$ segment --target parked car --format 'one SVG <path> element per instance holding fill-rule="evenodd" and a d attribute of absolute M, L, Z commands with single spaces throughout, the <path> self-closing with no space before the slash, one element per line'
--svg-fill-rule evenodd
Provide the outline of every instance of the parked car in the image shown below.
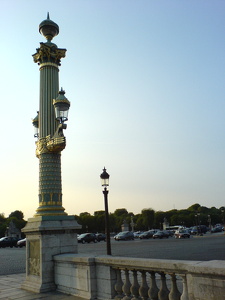
<path fill-rule="evenodd" d="M 127 231 L 122 232 L 118 233 L 115 237 L 114 235 L 114 239 L 118 241 L 121 240 L 134 240 L 134 236 L 133 232 Z"/>
<path fill-rule="evenodd" d="M 181 230 L 177 230 L 175 233 L 175 238 L 190 238 L 190 232 L 189 234 L 188 230 L 182 229 Z"/>
<path fill-rule="evenodd" d="M 18 241 L 17 242 L 17 246 L 21 248 L 24 246 L 26 246 L 26 238 L 25 238 L 23 239 L 22 239 Z"/>
<path fill-rule="evenodd" d="M 155 232 L 154 230 L 151 230 L 144 232 L 141 234 L 140 234 L 139 238 L 142 239 L 147 239 L 152 238 Z"/>
<path fill-rule="evenodd" d="M 195 226 L 191 228 L 191 234 L 193 235 L 197 235 L 198 234 L 198 230 L 197 226 Z"/>
<path fill-rule="evenodd" d="M 106 235 L 102 233 L 97 233 L 96 236 L 98 242 L 102 241 L 106 241 Z"/>
<path fill-rule="evenodd" d="M 168 236 L 173 237 L 175 233 L 175 231 L 171 230 L 166 230 L 166 232 L 170 235 Z"/>
<path fill-rule="evenodd" d="M 192 227 L 191 234 L 194 235 L 202 235 L 206 233 L 207 231 L 207 227 L 204 225 L 198 225 L 200 226 L 196 226 Z"/>
<path fill-rule="evenodd" d="M 153 239 L 159 238 L 160 239 L 165 238 L 169 238 L 169 235 L 167 231 L 160 231 L 156 232 L 153 236 Z"/>
<path fill-rule="evenodd" d="M 221 232 L 223 231 L 223 227 L 222 227 L 216 226 L 218 227 L 214 227 L 211 231 L 212 233 Z"/>
<path fill-rule="evenodd" d="M 140 236 L 143 232 L 142 231 L 138 231 L 133 233 L 134 234 L 134 238 L 139 238 Z"/>
<path fill-rule="evenodd" d="M 18 238 L 14 237 L 4 237 L 0 238 L 0 248 L 11 247 L 11 248 L 13 247 L 17 247 L 17 244 Z"/>
<path fill-rule="evenodd" d="M 95 242 L 95 243 L 97 242 L 97 238 L 95 234 L 93 233 L 83 233 L 85 234 L 81 234 L 77 237 L 78 243 L 84 243 L 82 244 L 86 243 Z"/>

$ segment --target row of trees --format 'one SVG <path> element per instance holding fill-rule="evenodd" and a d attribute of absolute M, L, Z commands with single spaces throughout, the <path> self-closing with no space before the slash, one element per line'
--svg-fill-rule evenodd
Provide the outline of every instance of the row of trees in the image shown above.
<path fill-rule="evenodd" d="M 198 224 L 207 225 L 214 225 L 220 223 L 224 224 L 225 214 L 225 207 L 218 208 L 212 207 L 208 208 L 199 204 L 195 204 L 186 209 L 178 210 L 175 209 L 163 212 L 164 211 L 156 211 L 150 208 L 142 210 L 140 214 L 136 214 L 129 212 L 125 208 L 117 209 L 112 213 L 109 214 L 110 232 L 120 232 L 122 224 L 125 222 L 129 225 L 130 229 L 134 229 L 136 231 L 141 231 L 148 230 L 153 228 L 162 229 L 163 223 L 166 218 L 170 226 L 177 225 L 182 225 L 188 227 Z M 79 215 L 75 215 L 76 219 L 81 226 L 80 232 L 105 232 L 105 212 L 101 210 L 102 211 L 95 211 L 93 215 L 87 212 L 80 213 Z M 10 214 L 6 219 L 3 214 L 0 214 L 0 236 L 4 236 L 10 222 L 13 221 L 16 227 L 21 230 L 26 224 L 24 217 L 23 212 L 16 210 Z"/>
<path fill-rule="evenodd" d="M 24 220 L 24 216 L 22 212 L 18 210 L 17 210 L 13 212 L 7 217 L 5 217 L 3 213 L 1 214 L 0 215 L 0 237 L 6 236 L 5 235 L 5 231 L 6 232 L 8 227 L 9 227 L 10 222 L 12 221 L 19 230 L 20 230 L 26 225 L 26 221 Z"/>
<path fill-rule="evenodd" d="M 165 219 L 169 222 L 170 226 L 176 225 L 180 225 L 188 227 L 194 226 L 198 223 L 206 226 L 213 225 L 220 223 L 224 223 L 224 218 L 225 214 L 224 207 L 218 208 L 212 207 L 208 208 L 199 204 L 195 204 L 186 209 L 179 210 L 175 209 L 164 212 L 162 211 L 156 211 L 150 208 L 148 209 L 143 209 L 140 214 L 133 214 L 132 212 L 128 212 L 126 208 L 117 209 L 112 213 L 109 214 L 110 230 L 112 232 L 117 232 L 121 231 L 121 226 L 125 221 L 130 227 L 132 230 L 132 223 L 134 223 L 133 227 L 135 231 L 144 230 L 148 230 L 153 228 L 162 229 L 162 225 Z M 79 215 L 75 215 L 78 222 L 82 227 L 81 232 L 104 232 L 105 228 L 105 211 L 96 211 L 93 216 L 89 212 L 84 212 Z"/>

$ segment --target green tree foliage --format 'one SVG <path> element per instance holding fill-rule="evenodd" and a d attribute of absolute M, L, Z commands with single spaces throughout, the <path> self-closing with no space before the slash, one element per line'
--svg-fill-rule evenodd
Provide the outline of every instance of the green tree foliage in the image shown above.
<path fill-rule="evenodd" d="M 114 225 L 113 223 L 115 231 L 115 232 L 119 232 L 121 231 L 121 227 L 124 221 L 126 221 L 129 225 L 130 221 L 130 218 L 128 212 L 125 208 L 120 208 L 122 209 L 116 209 L 113 214 L 115 216 L 114 221 Z"/>
<path fill-rule="evenodd" d="M 113 233 L 120 231 L 117 226 L 116 220 L 116 216 L 114 214 L 110 213 L 109 218 L 110 232 L 115 232 Z"/>
<path fill-rule="evenodd" d="M 200 207 L 201 207 L 200 204 L 196 203 L 197 204 L 194 204 L 187 209 L 187 210 L 197 212 Z"/>
<path fill-rule="evenodd" d="M 96 211 L 94 212 L 94 216 L 96 216 L 105 215 L 105 211 L 103 210 L 99 210 L 101 211 Z"/>
<path fill-rule="evenodd" d="M 161 229 L 162 229 L 162 225 L 164 220 L 166 217 L 166 213 L 162 211 L 158 211 L 155 213 L 155 217 L 154 228 Z M 169 220 L 168 220 L 169 222 L 171 221 Z"/>
<path fill-rule="evenodd" d="M 23 220 L 24 219 L 24 215 L 22 211 L 17 210 L 13 212 L 11 212 L 11 215 L 10 213 L 9 218 L 15 217 L 17 220 Z"/>
<path fill-rule="evenodd" d="M 96 214 L 94 214 L 95 221 L 96 231 L 97 232 L 99 232 L 104 233 L 105 231 L 105 213 L 104 211 L 100 211 Z"/>
<path fill-rule="evenodd" d="M 150 209 L 144 209 L 141 211 L 142 217 L 142 223 L 145 228 L 149 230 L 153 228 L 155 212 L 153 209 L 149 208 Z"/>
<path fill-rule="evenodd" d="M 122 209 L 117 209 L 114 211 L 114 215 L 117 217 L 123 217 L 128 215 L 128 211 L 124 208 L 120 208 Z"/>
<path fill-rule="evenodd" d="M 4 236 L 5 231 L 6 231 L 7 224 L 6 223 L 6 217 L 5 219 L 4 214 L 0 214 L 0 237 Z"/>
<path fill-rule="evenodd" d="M 80 215 L 78 216 L 76 216 L 76 218 L 79 224 L 82 225 L 82 229 L 79 231 L 84 232 L 94 232 L 96 230 L 95 217 L 90 214 L 91 213 L 85 212 L 84 213 L 80 213 Z"/>
<path fill-rule="evenodd" d="M 7 219 L 7 226 L 9 225 L 10 221 L 14 221 L 13 222 L 18 229 L 20 230 L 25 227 L 26 223 L 27 223 L 24 219 L 24 215 L 22 211 L 18 210 L 14 210 L 16 211 L 10 213 L 9 217 Z"/>

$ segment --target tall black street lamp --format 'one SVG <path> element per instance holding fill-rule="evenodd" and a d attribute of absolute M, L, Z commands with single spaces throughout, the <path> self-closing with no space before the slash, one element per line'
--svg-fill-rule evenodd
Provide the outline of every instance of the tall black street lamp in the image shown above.
<path fill-rule="evenodd" d="M 103 172 L 100 176 L 102 183 L 103 188 L 104 186 L 103 195 L 104 193 L 105 211 L 105 229 L 106 233 L 107 251 L 107 255 L 111 255 L 111 251 L 110 236 L 109 221 L 108 204 L 108 193 L 107 186 L 109 186 L 109 179 L 110 175 L 106 172 L 106 170 L 104 166 Z"/>

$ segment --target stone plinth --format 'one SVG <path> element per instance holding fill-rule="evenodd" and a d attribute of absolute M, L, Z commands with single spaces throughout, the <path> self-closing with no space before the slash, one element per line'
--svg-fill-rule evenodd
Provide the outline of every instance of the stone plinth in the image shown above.
<path fill-rule="evenodd" d="M 41 217 L 29 218 L 26 227 L 22 230 L 26 235 L 27 240 L 26 245 L 26 279 L 22 286 L 23 289 L 39 293 L 54 290 L 56 288 L 54 280 L 54 269 L 53 256 L 55 255 L 67 253 L 77 253 L 77 237 L 76 230 L 80 228 L 80 225 L 76 221 L 74 216 L 39 216 Z"/>
<path fill-rule="evenodd" d="M 122 226 L 121 224 L 121 229 L 124 233 L 124 231 L 129 231 L 129 224 L 124 220 Z"/>

